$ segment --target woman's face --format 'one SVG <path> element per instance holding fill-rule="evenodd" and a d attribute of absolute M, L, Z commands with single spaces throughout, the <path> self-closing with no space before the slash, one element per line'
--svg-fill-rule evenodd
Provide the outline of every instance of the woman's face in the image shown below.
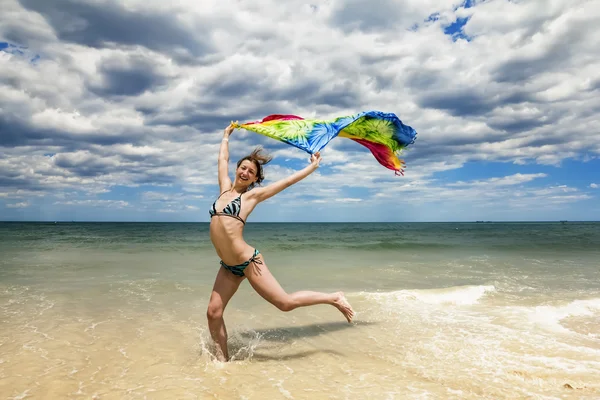
<path fill-rule="evenodd" d="M 257 178 L 257 168 L 254 162 L 247 160 L 243 160 L 239 167 L 237 168 L 236 173 L 237 177 L 240 181 L 248 184 L 249 185 L 256 182 Z"/>

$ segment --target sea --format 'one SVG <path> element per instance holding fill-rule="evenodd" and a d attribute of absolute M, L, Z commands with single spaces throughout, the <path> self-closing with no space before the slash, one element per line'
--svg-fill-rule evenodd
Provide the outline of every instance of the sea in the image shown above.
<path fill-rule="evenodd" d="M 261 298 L 245 280 L 225 311 L 231 362 L 218 362 L 207 328 L 206 309 L 220 262 L 209 240 L 209 223 L 70 223 L 0 222 L 0 399 L 548 399 L 600 399 L 600 222 L 536 223 L 248 223 L 244 233 L 245 240 L 262 252 L 267 266 L 286 291 L 311 290 L 330 292 L 343 291 L 357 313 L 351 325 L 333 306 L 320 305 L 282 312 Z"/>

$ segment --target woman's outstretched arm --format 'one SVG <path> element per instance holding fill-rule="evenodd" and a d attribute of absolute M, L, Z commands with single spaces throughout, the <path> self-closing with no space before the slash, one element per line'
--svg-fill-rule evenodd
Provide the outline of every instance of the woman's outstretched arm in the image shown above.
<path fill-rule="evenodd" d="M 229 151 L 228 146 L 229 137 L 234 129 L 232 125 L 229 125 L 226 129 L 225 127 L 223 138 L 221 142 L 218 159 L 218 180 L 220 189 L 220 193 L 230 189 L 232 185 L 232 183 L 228 173 Z"/>
<path fill-rule="evenodd" d="M 264 187 L 253 189 L 250 193 L 254 193 L 258 203 L 269 198 L 305 178 L 312 173 L 318 168 L 321 157 L 319 152 L 311 155 L 310 164 L 306 167 L 285 178 Z"/>

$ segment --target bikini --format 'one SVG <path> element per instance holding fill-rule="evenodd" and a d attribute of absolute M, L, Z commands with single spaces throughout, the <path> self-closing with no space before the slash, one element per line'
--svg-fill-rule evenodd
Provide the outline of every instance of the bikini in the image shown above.
<path fill-rule="evenodd" d="M 240 221 L 245 225 L 245 221 L 239 216 L 241 209 L 241 194 L 226 205 L 220 213 L 216 209 L 216 202 L 226 191 L 219 195 L 219 197 L 215 201 L 209 211 L 211 218 L 215 216 L 226 216 L 234 218 Z M 244 276 L 244 270 L 250 263 L 263 264 L 262 261 L 256 258 L 261 253 L 255 248 L 254 255 L 249 260 L 241 264 L 232 266 L 227 265 L 221 259 L 220 263 L 225 269 L 237 276 Z"/>
<path fill-rule="evenodd" d="M 232 200 L 229 204 L 227 204 L 221 212 L 217 212 L 216 207 L 216 203 L 221 196 L 228 191 L 224 191 L 226 192 L 221 193 L 217 199 L 213 204 L 209 211 L 211 218 L 217 215 L 222 215 L 235 218 L 242 222 L 245 226 L 245 222 L 239 215 L 241 208 L 241 194 L 236 198 Z"/>

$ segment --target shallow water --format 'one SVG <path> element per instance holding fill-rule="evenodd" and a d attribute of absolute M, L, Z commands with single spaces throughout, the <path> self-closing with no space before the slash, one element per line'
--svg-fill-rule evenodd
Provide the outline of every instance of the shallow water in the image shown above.
<path fill-rule="evenodd" d="M 329 399 L 522 399 L 600 399 L 600 224 L 249 224 L 245 238 L 263 252 L 268 266 L 286 290 L 344 291 L 357 312 L 354 324 L 348 324 L 333 306 L 317 306 L 284 313 L 262 300 L 245 282 L 226 309 L 231 363 L 215 362 L 204 315 L 218 263 L 208 240 L 207 224 L 29 224 L 0 224 L 0 398 L 112 398 Z"/>

